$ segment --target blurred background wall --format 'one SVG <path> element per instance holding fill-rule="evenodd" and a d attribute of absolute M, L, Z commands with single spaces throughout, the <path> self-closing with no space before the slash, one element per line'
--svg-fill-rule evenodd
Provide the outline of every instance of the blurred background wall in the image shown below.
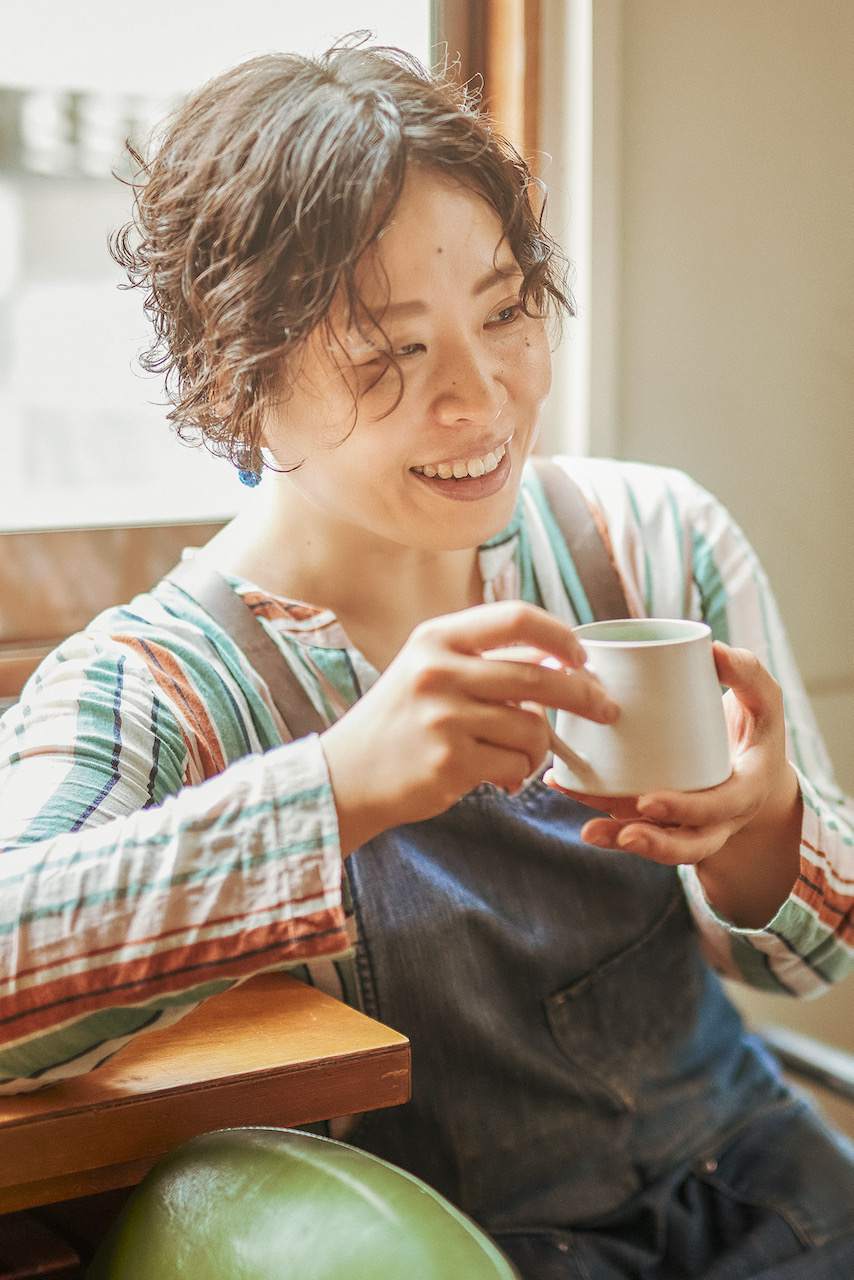
<path fill-rule="evenodd" d="M 567 447 L 682 467 L 717 494 L 744 526 L 771 577 L 818 718 L 844 785 L 854 790 L 854 141 L 854 4 L 846 0 L 545 0 L 539 166 L 548 185 L 551 224 L 577 262 L 578 318 L 557 354 L 555 393 L 545 427 L 546 449 Z M 570 53 L 582 69 L 567 76 Z"/>
<path fill-rule="evenodd" d="M 622 281 L 618 439 L 622 455 L 682 465 L 720 496 L 744 524 L 771 577 L 819 720 L 848 791 L 854 790 L 854 5 L 848 0 L 634 0 L 624 6 L 623 49 Z"/>

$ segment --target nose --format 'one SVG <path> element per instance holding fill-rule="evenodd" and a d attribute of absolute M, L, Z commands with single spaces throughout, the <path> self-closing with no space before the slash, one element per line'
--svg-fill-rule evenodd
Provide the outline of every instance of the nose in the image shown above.
<path fill-rule="evenodd" d="M 497 420 L 507 400 L 507 391 L 501 378 L 500 366 L 491 354 L 477 348 L 474 343 L 455 343 L 453 349 L 448 351 L 439 362 L 438 387 L 434 401 L 434 413 L 440 423 L 450 426 L 469 423 L 487 425 Z"/>

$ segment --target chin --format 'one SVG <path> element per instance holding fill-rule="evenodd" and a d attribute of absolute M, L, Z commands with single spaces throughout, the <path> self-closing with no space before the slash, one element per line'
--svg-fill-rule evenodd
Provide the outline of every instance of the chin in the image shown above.
<path fill-rule="evenodd" d="M 500 534 L 510 523 L 515 513 L 519 489 L 515 486 L 512 500 L 488 503 L 489 510 L 471 511 L 468 519 L 464 521 L 464 529 L 457 526 L 457 530 L 446 526 L 442 540 L 443 550 L 463 550 L 478 547 Z"/>

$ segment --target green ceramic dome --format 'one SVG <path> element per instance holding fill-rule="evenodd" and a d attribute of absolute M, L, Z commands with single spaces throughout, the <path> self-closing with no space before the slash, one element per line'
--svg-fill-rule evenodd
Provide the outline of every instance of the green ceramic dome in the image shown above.
<path fill-rule="evenodd" d="M 299 1131 L 264 1128 L 244 1128 L 208 1133 L 183 1145 L 156 1165 L 131 1197 L 87 1273 L 87 1280 L 315 1280 L 516 1280 L 517 1272 L 483 1231 L 419 1179 L 378 1158 L 346 1144 Z"/>

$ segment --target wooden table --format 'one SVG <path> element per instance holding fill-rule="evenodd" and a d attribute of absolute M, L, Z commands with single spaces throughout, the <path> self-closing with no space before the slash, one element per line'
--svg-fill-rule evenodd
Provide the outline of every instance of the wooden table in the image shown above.
<path fill-rule="evenodd" d="M 410 1079 L 409 1042 L 401 1035 L 303 983 L 278 973 L 261 975 L 209 1000 L 174 1026 L 142 1035 L 97 1071 L 31 1094 L 0 1098 L 0 1214 L 135 1184 L 161 1155 L 198 1133 L 239 1125 L 271 1125 L 288 1127 L 401 1103 L 408 1099 Z"/>

